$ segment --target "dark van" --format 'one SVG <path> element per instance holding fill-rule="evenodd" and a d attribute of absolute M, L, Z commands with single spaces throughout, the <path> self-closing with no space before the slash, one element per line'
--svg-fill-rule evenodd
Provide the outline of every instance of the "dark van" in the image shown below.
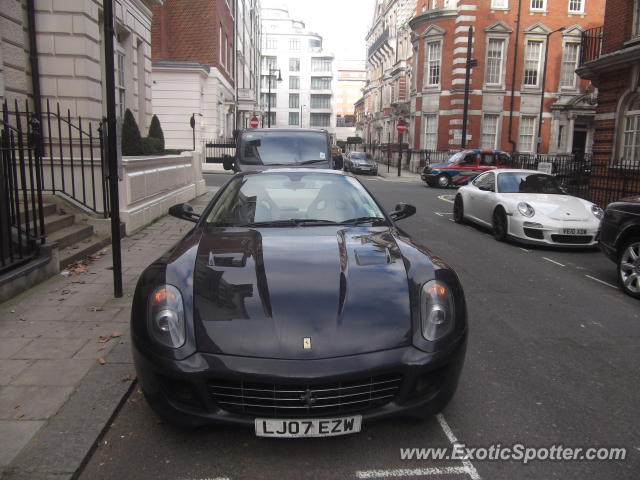
<path fill-rule="evenodd" d="M 268 128 L 266 129 L 250 129 L 240 132 L 237 139 L 237 145 L 235 157 L 225 159 L 223 163 L 225 169 L 238 172 L 247 171 L 263 170 L 275 167 L 299 167 L 332 169 L 331 140 L 328 131 L 317 129 L 286 129 Z"/>

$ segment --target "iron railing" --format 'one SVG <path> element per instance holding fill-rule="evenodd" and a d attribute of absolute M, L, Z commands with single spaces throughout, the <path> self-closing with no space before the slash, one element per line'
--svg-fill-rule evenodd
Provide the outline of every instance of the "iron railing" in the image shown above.
<path fill-rule="evenodd" d="M 39 149 L 39 123 L 36 117 L 27 111 L 25 116 L 20 113 L 17 100 L 12 111 L 6 101 L 2 104 L 2 118 L 0 122 L 0 253 L 0 273 L 13 269 L 35 257 L 38 252 L 38 246 L 45 241 L 43 202 L 42 199 L 42 182 L 41 159 Z"/>
<path fill-rule="evenodd" d="M 204 143 L 205 155 L 205 163 L 222 163 L 225 156 L 235 157 L 236 145 L 234 139 L 220 139 L 215 141 L 208 141 Z"/>
<path fill-rule="evenodd" d="M 601 53 L 603 40 L 603 26 L 584 30 L 581 35 L 580 58 L 580 66 L 599 57 Z"/>

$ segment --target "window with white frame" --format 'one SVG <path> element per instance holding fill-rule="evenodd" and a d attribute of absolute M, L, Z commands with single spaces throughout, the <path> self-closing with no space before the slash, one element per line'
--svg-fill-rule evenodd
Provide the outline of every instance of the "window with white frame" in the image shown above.
<path fill-rule="evenodd" d="M 488 40 L 485 76 L 485 84 L 494 86 L 503 84 L 503 62 L 505 39 L 491 38 Z"/>
<path fill-rule="evenodd" d="M 440 83 L 441 59 L 441 48 L 442 44 L 440 40 L 427 43 L 426 54 L 426 60 L 425 64 L 426 68 L 426 81 L 425 86 L 438 86 Z"/>
<path fill-rule="evenodd" d="M 311 90 L 331 90 L 331 77 L 311 77 L 310 86 Z"/>
<path fill-rule="evenodd" d="M 310 113 L 310 127 L 326 127 L 330 126 L 330 120 L 331 114 L 327 113 Z"/>
<path fill-rule="evenodd" d="M 125 65 L 126 57 L 123 49 L 118 48 L 116 52 L 116 92 L 116 96 L 119 118 L 124 118 L 126 107 L 125 71 Z"/>
<path fill-rule="evenodd" d="M 267 36 L 266 39 L 266 48 L 269 49 L 276 49 L 277 47 L 277 37 L 271 36 Z"/>
<path fill-rule="evenodd" d="M 262 59 L 262 69 L 265 70 L 273 69 L 277 68 L 277 57 L 273 56 L 263 56 Z"/>
<path fill-rule="evenodd" d="M 299 125 L 299 112 L 289 112 L 289 120 L 288 124 L 291 125 Z"/>
<path fill-rule="evenodd" d="M 310 97 L 310 107 L 315 108 L 326 109 L 331 108 L 331 95 L 316 95 L 312 94 Z"/>
<path fill-rule="evenodd" d="M 496 9 L 507 9 L 508 7 L 508 0 L 491 0 L 491 8 Z"/>
<path fill-rule="evenodd" d="M 560 88 L 569 88 L 573 89 L 576 88 L 577 82 L 577 76 L 575 71 L 578 67 L 579 54 L 580 44 L 576 42 L 568 42 L 564 45 L 561 69 Z"/>
<path fill-rule="evenodd" d="M 520 152 L 530 153 L 535 151 L 536 123 L 536 116 L 522 116 L 520 120 L 519 141 L 518 148 Z"/>
<path fill-rule="evenodd" d="M 530 0 L 530 10 L 535 11 L 544 11 L 546 10 L 546 6 L 547 0 Z"/>
<path fill-rule="evenodd" d="M 268 88 L 275 89 L 277 86 L 277 81 L 275 76 L 274 75 L 268 76 L 270 75 L 262 75 L 261 78 L 261 88 L 264 89 L 270 89 Z M 271 83 L 271 86 L 269 86 L 269 83 Z"/>
<path fill-rule="evenodd" d="M 289 94 L 289 108 L 298 108 L 299 106 L 299 94 L 295 93 L 297 94 Z"/>
<path fill-rule="evenodd" d="M 299 89 L 300 87 L 300 77 L 298 76 L 290 76 L 289 79 L 289 89 Z"/>
<path fill-rule="evenodd" d="M 569 13 L 584 13 L 584 6 L 585 0 L 569 0 Z"/>
<path fill-rule="evenodd" d="M 300 39 L 298 38 L 290 38 L 289 41 L 289 49 L 292 50 L 300 50 Z"/>
<path fill-rule="evenodd" d="M 331 71 L 332 67 L 332 60 L 323 58 L 311 58 L 311 72 L 327 72 Z"/>
<path fill-rule="evenodd" d="M 498 134 L 499 114 L 484 114 L 482 122 L 481 148 L 488 149 L 496 149 L 498 142 Z"/>
<path fill-rule="evenodd" d="M 298 58 L 290 58 L 289 61 L 289 71 L 294 72 L 299 72 L 300 70 L 300 59 Z"/>
<path fill-rule="evenodd" d="M 542 50 L 543 42 L 539 40 L 528 40 L 526 46 L 523 82 L 524 86 L 538 86 Z"/>
<path fill-rule="evenodd" d="M 438 128 L 437 121 L 438 116 L 434 114 L 431 114 L 423 116 L 424 130 L 424 149 L 431 150 L 437 150 L 437 132 Z"/>
<path fill-rule="evenodd" d="M 268 110 L 269 104 L 269 94 L 267 93 L 262 93 L 261 96 L 261 102 L 264 108 Z M 276 107 L 277 105 L 276 101 L 277 97 L 276 93 L 271 93 L 271 100 L 270 105 L 272 109 Z"/>
<path fill-rule="evenodd" d="M 622 144 L 620 149 L 618 165 L 625 166 L 640 165 L 640 97 L 635 96 L 629 103 L 623 117 L 622 122 L 623 129 L 622 136 Z"/>

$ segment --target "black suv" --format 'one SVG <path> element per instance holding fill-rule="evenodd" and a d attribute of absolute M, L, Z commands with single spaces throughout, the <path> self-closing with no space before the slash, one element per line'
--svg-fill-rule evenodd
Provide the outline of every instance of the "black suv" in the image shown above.
<path fill-rule="evenodd" d="M 640 196 L 629 198 L 609 204 L 605 211 L 601 224 L 599 244 L 600 250 L 618 265 L 618 279 L 624 292 L 633 297 L 640 299 Z"/>

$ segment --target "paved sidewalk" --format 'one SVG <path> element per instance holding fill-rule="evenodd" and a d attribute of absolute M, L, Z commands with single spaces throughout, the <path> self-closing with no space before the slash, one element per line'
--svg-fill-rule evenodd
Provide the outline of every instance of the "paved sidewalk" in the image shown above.
<path fill-rule="evenodd" d="M 387 164 L 378 162 L 378 175 L 386 179 L 407 182 L 422 182 L 421 178 L 419 173 L 414 173 L 404 169 L 401 170 L 401 175 L 402 176 L 398 177 L 397 172 L 397 166 L 390 165 L 388 168 Z"/>
<path fill-rule="evenodd" d="M 131 387 L 135 374 L 130 351 L 129 326 L 130 306 L 137 279 L 142 270 L 183 236 L 194 224 L 167 216 L 122 241 L 124 296 L 119 299 L 113 298 L 113 277 L 110 247 L 90 257 L 86 264 L 78 264 L 67 270 L 68 276 L 61 274 L 0 305 L 0 478 L 26 480 L 69 479 L 79 467 L 124 396 Z M 210 191 L 192 202 L 196 211 L 201 211 L 214 193 Z"/>

